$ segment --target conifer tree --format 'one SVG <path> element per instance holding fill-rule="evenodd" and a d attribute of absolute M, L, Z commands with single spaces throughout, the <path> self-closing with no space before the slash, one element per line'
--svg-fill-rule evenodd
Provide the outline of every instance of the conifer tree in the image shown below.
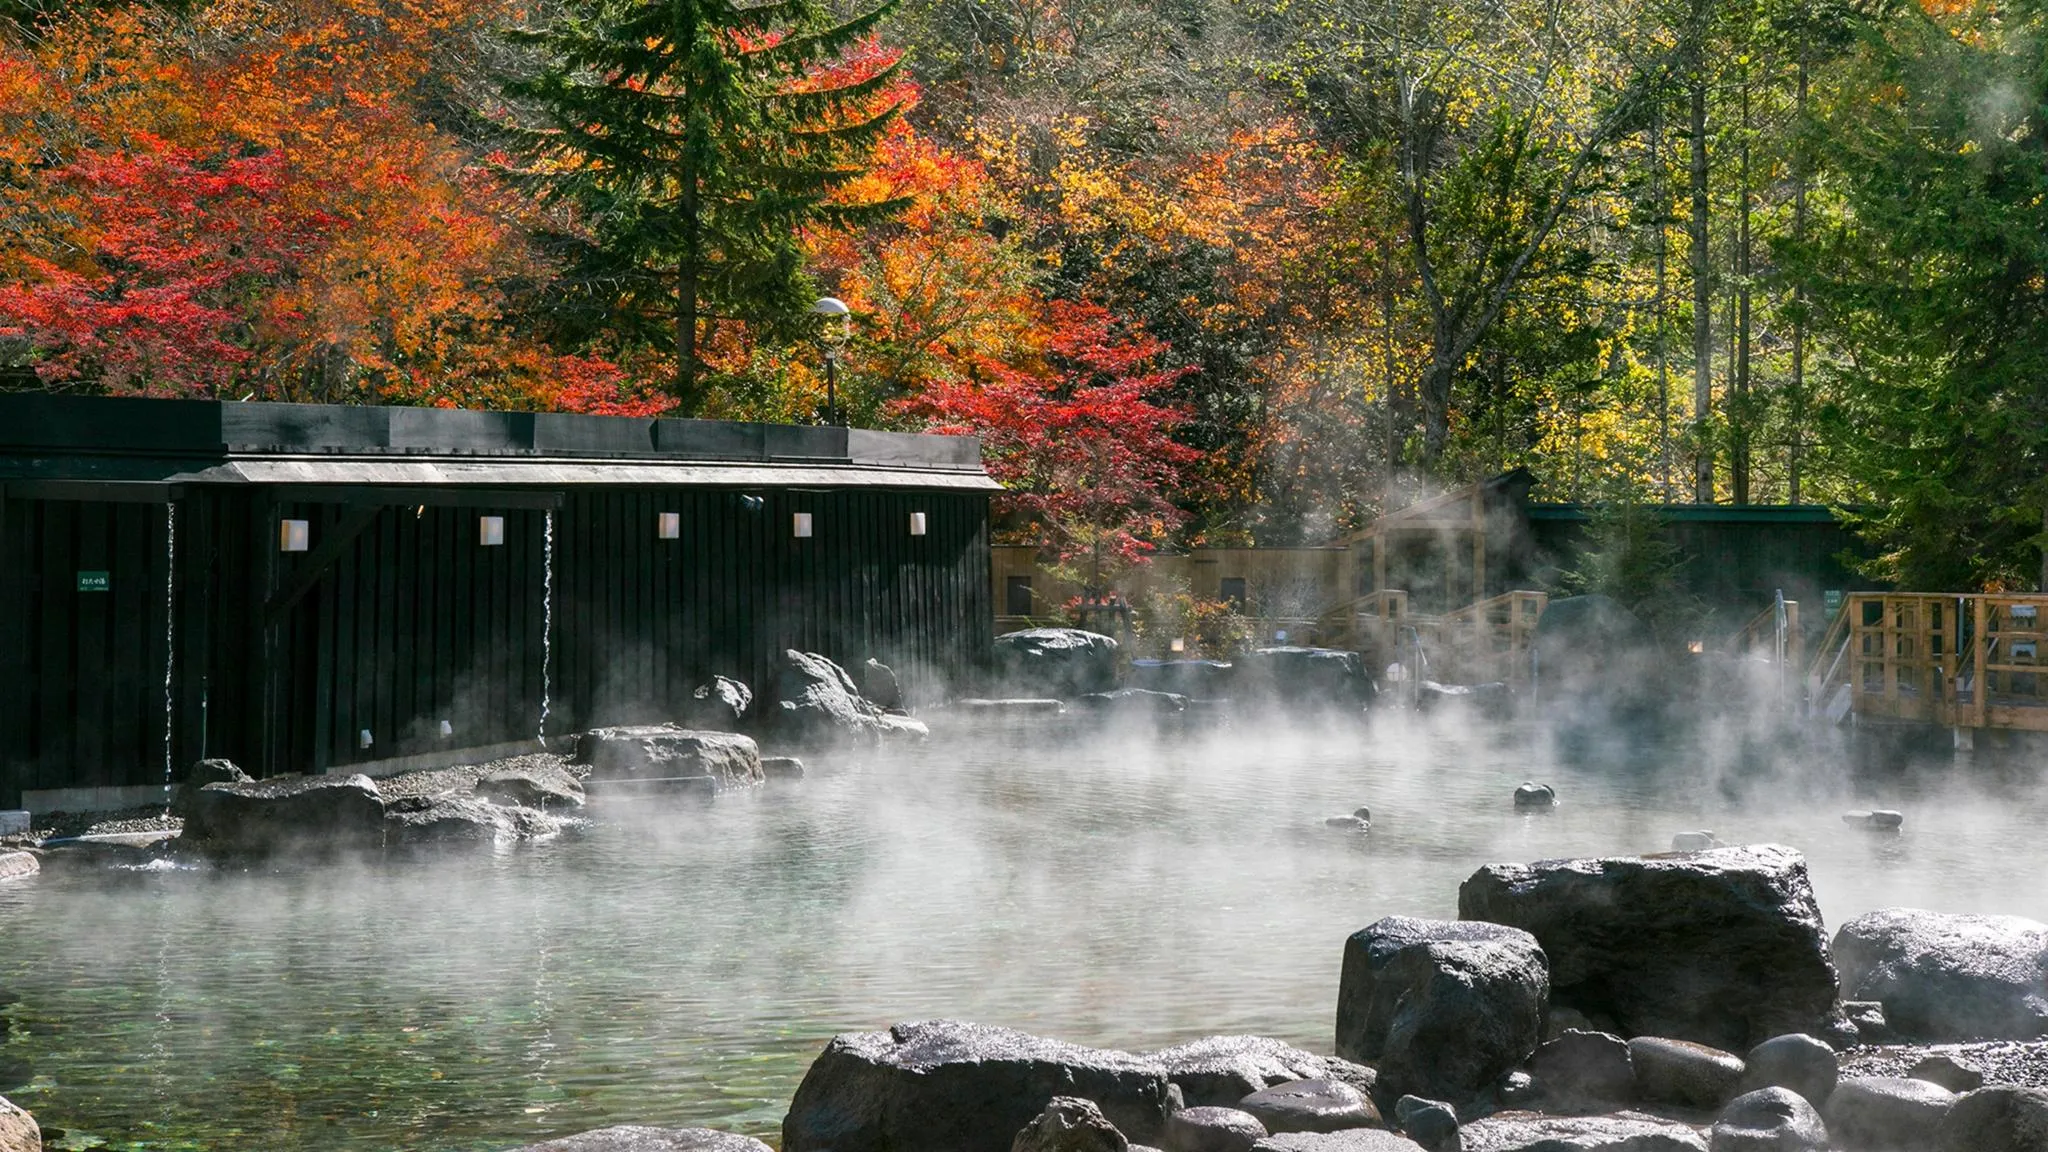
<path fill-rule="evenodd" d="M 890 10 L 893 0 L 846 20 L 834 22 L 817 0 L 777 0 L 753 5 L 725 0 L 574 0 L 568 11 L 544 27 L 518 29 L 513 38 L 539 52 L 538 73 L 508 84 L 507 91 L 525 110 L 526 173 L 546 200 L 571 209 L 572 226 L 555 240 L 572 258 L 571 292 L 599 326 L 675 350 L 673 387 L 681 416 L 699 412 L 705 399 L 700 350 L 707 324 L 738 319 L 771 332 L 798 323 L 812 301 L 798 240 L 804 227 L 852 225 L 895 209 L 894 202 L 846 203 L 841 192 L 863 172 L 869 151 L 898 111 L 888 98 L 897 65 L 893 57 L 866 69 L 838 67 Z"/>

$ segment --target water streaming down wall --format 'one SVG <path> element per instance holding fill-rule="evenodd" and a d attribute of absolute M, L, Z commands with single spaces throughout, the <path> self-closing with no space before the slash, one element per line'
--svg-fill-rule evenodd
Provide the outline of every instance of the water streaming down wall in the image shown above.
<path fill-rule="evenodd" d="M 547 743 L 547 725 L 551 702 L 551 692 L 555 524 L 553 510 L 544 512 L 542 605 L 541 656 L 541 691 L 537 737 L 543 748 Z"/>
<path fill-rule="evenodd" d="M 177 580 L 177 506 L 168 502 L 165 506 L 166 557 L 164 587 L 164 708 L 162 737 L 164 801 L 168 806 L 175 781 L 174 764 L 176 623 L 175 611 Z"/>

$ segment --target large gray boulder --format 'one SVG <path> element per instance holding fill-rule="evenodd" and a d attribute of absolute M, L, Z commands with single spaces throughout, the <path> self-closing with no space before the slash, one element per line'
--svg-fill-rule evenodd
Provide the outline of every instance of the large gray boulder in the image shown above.
<path fill-rule="evenodd" d="M 1844 998 L 1882 1001 L 1887 1025 L 1901 1035 L 1928 1041 L 1959 1041 L 1977 1039 L 2031 1039 L 2048 1037 L 2048 925 L 2014 916 L 1950 914 L 1891 907 L 1868 913 L 1845 923 L 1835 937 L 1834 950 Z"/>
<path fill-rule="evenodd" d="M 1352 935 L 1346 942 L 1338 1000 L 1335 1049 L 1341 1058 L 1374 1065 L 1389 1095 L 1407 1094 L 1458 1101 L 1468 1100 L 1529 1057 L 1539 1042 L 1550 983 L 1545 954 L 1530 933 L 1494 924 L 1387 917 Z"/>
<path fill-rule="evenodd" d="M 1829 1136 L 1820 1114 L 1806 1098 L 1788 1089 L 1773 1086 L 1737 1096 L 1722 1109 L 1709 1135 L 1713 1152 L 1828 1152 Z"/>
<path fill-rule="evenodd" d="M 549 835 L 559 831 L 563 822 L 536 809 L 497 804 L 477 795 L 445 795 L 428 797 L 409 797 L 387 804 L 385 844 L 389 847 L 420 847 L 434 845 L 500 843 Z"/>
<path fill-rule="evenodd" d="M 1935 1146 L 1937 1130 L 1957 1099 L 1956 1094 L 1929 1082 L 1893 1077 L 1854 1077 L 1841 1080 L 1823 1109 L 1827 1130 L 1835 1143 L 1858 1152 L 1925 1152 Z"/>
<path fill-rule="evenodd" d="M 1552 997 L 1556 1002 L 1615 1022 L 1623 1035 L 1659 1035 L 1740 1050 L 1780 1033 L 1820 1031 L 1836 1009 L 1835 970 L 1804 858 L 1793 849 L 1751 845 L 1672 855 L 1564 860 L 1484 866 L 1460 887 L 1459 910 L 1461 918 L 1515 926 L 1533 933 L 1549 959 Z"/>
<path fill-rule="evenodd" d="M 577 735 L 573 762 L 590 767 L 586 783 L 602 790 L 604 785 L 624 782 L 641 783 L 659 780 L 701 780 L 705 789 L 716 792 L 755 786 L 765 781 L 758 746 L 751 737 L 730 733 L 685 729 L 672 725 L 601 727 Z"/>
<path fill-rule="evenodd" d="M 994 641 L 996 673 L 1009 695 L 1044 696 L 1070 700 L 1085 694 L 1115 689 L 1118 642 L 1112 637 L 1079 629 L 1065 628 L 1034 628 L 997 636 Z"/>
<path fill-rule="evenodd" d="M 767 1145 L 749 1137 L 703 1128 L 679 1129 L 624 1125 L 591 1131 L 522 1147 L 513 1152 L 772 1152 Z"/>
<path fill-rule="evenodd" d="M 1625 1112 L 1605 1116 L 1555 1117 L 1526 1113 L 1504 1113 L 1467 1123 L 1461 1129 L 1464 1152 L 1709 1152 L 1707 1141 L 1688 1125 L 1636 1113 Z"/>
<path fill-rule="evenodd" d="M 1824 1105 L 1839 1077 L 1839 1058 L 1831 1046 L 1810 1034 L 1789 1034 L 1768 1040 L 1752 1048 L 1746 1057 L 1744 1074 L 1740 1087 L 1744 1093 L 1770 1087 L 1782 1087 L 1800 1095 L 1817 1108 Z"/>
<path fill-rule="evenodd" d="M 929 731 L 920 721 L 891 713 L 864 697 L 850 675 L 835 662 L 822 655 L 785 649 L 776 674 L 773 705 L 766 714 L 766 723 L 778 734 L 800 741 L 822 743 L 846 742 L 874 743 L 897 738 L 923 738 Z"/>
<path fill-rule="evenodd" d="M 1158 1060 L 1119 1051 L 1091 1049 L 1001 1028 L 944 1020 L 895 1025 L 887 1032 L 848 1033 L 835 1037 L 811 1066 L 794 1095 L 782 1129 L 782 1152 L 1007 1152 L 1013 1136 L 1039 1115 L 1056 1095 L 1093 1100 L 1113 1124 L 1131 1140 L 1154 1144 L 1164 1130 L 1170 1081 Z"/>
<path fill-rule="evenodd" d="M 694 689 L 684 705 L 683 718 L 689 728 L 719 731 L 737 731 L 746 723 L 753 701 L 753 693 L 745 683 L 733 678 L 718 675 Z"/>
<path fill-rule="evenodd" d="M 1961 1096 L 1945 1114 L 1939 1126 L 1932 1152 L 2048 1152 L 2048 1089 L 1987 1086 Z"/>
<path fill-rule="evenodd" d="M 1129 1141 L 1105 1116 L 1093 1101 L 1075 1097 L 1054 1097 L 1043 1111 L 1013 1137 L 1009 1152 L 1127 1152 Z"/>
<path fill-rule="evenodd" d="M 301 850 L 381 848 L 384 835 L 385 804 L 375 783 L 363 774 L 340 776 L 280 776 L 258 781 L 209 783 L 191 796 L 181 839 L 224 851 L 264 853 L 287 849 Z"/>
<path fill-rule="evenodd" d="M 1346 1084 L 1363 1094 L 1371 1093 L 1377 1080 L 1373 1069 L 1342 1059 L 1313 1054 L 1270 1038 L 1254 1036 L 1220 1035 L 1195 1040 L 1155 1052 L 1149 1057 L 1163 1067 L 1170 1082 L 1180 1089 L 1186 1106 L 1240 1106 L 1245 1096 L 1279 1084 L 1308 1080 L 1330 1080 Z"/>
<path fill-rule="evenodd" d="M 0 1096 L 0 1152 L 42 1152 L 42 1143 L 40 1129 L 33 1117 L 29 1113 Z"/>
<path fill-rule="evenodd" d="M 481 776 L 472 787 L 478 797 L 495 804 L 546 811 L 580 808 L 586 803 L 586 795 L 579 780 L 568 772 L 556 767 L 521 766 L 493 771 Z"/>
<path fill-rule="evenodd" d="M 40 862 L 34 854 L 24 851 L 0 851 L 0 882 L 24 878 L 36 875 L 40 872 Z"/>
<path fill-rule="evenodd" d="M 1291 710 L 1317 710 L 1351 713 L 1368 706 L 1375 697 L 1375 685 L 1358 652 L 1290 645 L 1256 649 L 1237 661 L 1238 690 L 1246 695 L 1262 696 Z"/>
<path fill-rule="evenodd" d="M 219 783 L 243 784 L 251 782 L 252 778 L 230 760 L 222 758 L 209 758 L 196 761 L 188 767 L 173 794 L 171 808 L 172 814 L 186 820 L 191 819 L 191 809 L 195 795 L 208 784 Z"/>

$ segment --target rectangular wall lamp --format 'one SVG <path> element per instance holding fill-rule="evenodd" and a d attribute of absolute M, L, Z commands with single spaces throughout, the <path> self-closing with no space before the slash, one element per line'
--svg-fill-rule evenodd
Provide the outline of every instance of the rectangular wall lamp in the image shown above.
<path fill-rule="evenodd" d="M 911 512 L 909 529 L 912 536 L 923 536 L 927 534 L 927 513 L 921 512 Z"/>
<path fill-rule="evenodd" d="M 793 514 L 793 535 L 798 538 L 809 538 L 813 536 L 813 514 L 808 512 L 798 512 Z"/>
<path fill-rule="evenodd" d="M 505 519 L 501 516 L 481 516 L 479 520 L 479 545 L 488 547 L 501 546 L 505 543 Z"/>
<path fill-rule="evenodd" d="M 305 552 L 309 550 L 310 530 L 309 521 L 300 519 L 285 519 L 280 521 L 279 530 L 279 551 L 284 552 Z"/>
<path fill-rule="evenodd" d="M 657 533 L 659 539 L 680 539 L 680 514 L 675 512 L 663 512 L 658 514 Z"/>

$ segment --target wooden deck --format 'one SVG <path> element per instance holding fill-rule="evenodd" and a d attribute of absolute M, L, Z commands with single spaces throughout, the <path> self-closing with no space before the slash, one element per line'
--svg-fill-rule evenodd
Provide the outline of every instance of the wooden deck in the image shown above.
<path fill-rule="evenodd" d="M 2048 730 L 2048 627 L 2048 594 L 1851 594 L 1825 636 L 1807 678 L 1809 710 L 1836 723 L 1849 716 L 1859 720 L 1927 723 L 1957 729 Z"/>

